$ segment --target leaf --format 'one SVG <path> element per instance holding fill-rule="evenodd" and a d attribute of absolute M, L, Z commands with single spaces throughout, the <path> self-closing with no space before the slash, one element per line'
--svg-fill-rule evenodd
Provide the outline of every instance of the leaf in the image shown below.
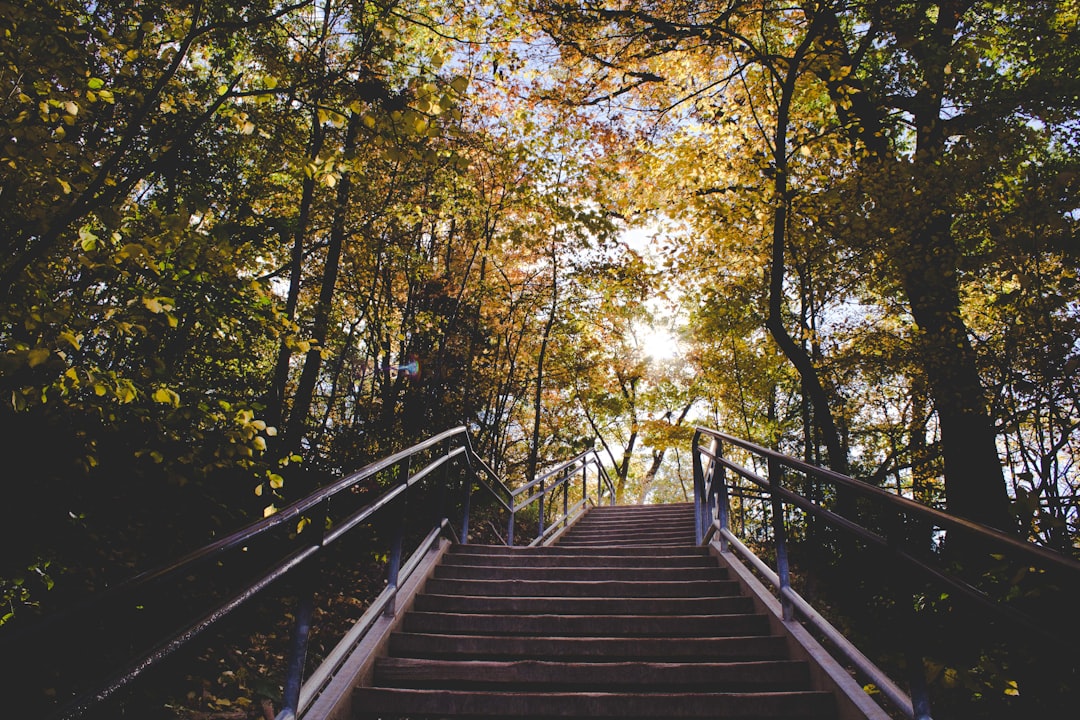
<path fill-rule="evenodd" d="M 90 90 L 100 90 L 104 85 L 104 79 L 93 77 L 89 79 L 87 86 Z"/>
<path fill-rule="evenodd" d="M 272 504 L 265 507 L 263 511 L 264 517 L 268 517 L 274 514 L 278 511 L 275 505 Z"/>
<path fill-rule="evenodd" d="M 284 479 L 281 475 L 274 473 L 268 473 L 269 482 L 271 489 L 281 489 L 284 484 Z"/>
<path fill-rule="evenodd" d="M 89 252 L 95 249 L 99 238 L 88 227 L 84 227 L 79 230 L 79 236 L 80 246 L 84 252 Z"/>
<path fill-rule="evenodd" d="M 50 349 L 38 347 L 29 351 L 27 356 L 29 365 L 31 368 L 39 366 L 48 360 L 52 353 Z"/>
<path fill-rule="evenodd" d="M 151 398 L 156 402 L 163 404 L 170 404 L 175 407 L 178 407 L 180 403 L 180 398 L 179 394 L 168 388 L 163 386 L 155 390 Z"/>

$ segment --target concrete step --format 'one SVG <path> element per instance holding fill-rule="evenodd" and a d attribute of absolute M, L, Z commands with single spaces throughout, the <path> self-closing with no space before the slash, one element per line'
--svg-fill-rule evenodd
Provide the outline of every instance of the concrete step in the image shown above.
<path fill-rule="evenodd" d="M 567 581 L 517 580 L 469 580 L 433 578 L 425 584 L 425 592 L 444 595 L 462 595 L 504 597 L 607 597 L 646 598 L 713 597 L 739 594 L 740 588 L 737 582 L 732 580 L 665 581 L 657 582 L 611 581 Z"/>
<path fill-rule="evenodd" d="M 655 505 L 601 505 L 590 509 L 588 515 L 595 517 L 611 514 L 622 517 L 637 514 L 649 515 L 658 514 L 666 514 L 679 515 L 693 512 L 693 503 L 671 503 Z"/>
<path fill-rule="evenodd" d="M 591 557 L 598 553 L 594 548 L 568 548 L 557 545 L 531 548 L 525 547 L 510 547 L 499 545 L 458 545 L 453 550 L 453 555 L 487 555 L 521 557 L 550 556 L 568 556 L 573 555 Z M 608 556 L 618 555 L 638 558 L 652 556 L 687 556 L 710 557 L 708 550 L 689 543 L 674 547 L 625 546 L 616 541 L 608 545 L 601 554 Z"/>
<path fill-rule="evenodd" d="M 629 547 L 644 546 L 649 546 L 659 550 L 670 547 L 688 546 L 689 542 L 685 537 L 666 539 L 617 537 L 612 538 L 588 540 L 560 539 L 559 546 L 565 548 L 599 548 L 615 546 Z"/>
<path fill-rule="evenodd" d="M 649 568 L 685 568 L 696 567 L 717 568 L 717 563 L 713 558 L 698 554 L 679 554 L 643 556 L 610 554 L 600 551 L 583 554 L 516 554 L 506 555 L 461 553 L 455 550 L 447 553 L 442 562 L 444 566 L 531 567 L 596 567 Z"/>
<path fill-rule="evenodd" d="M 434 634 L 438 633 L 455 634 L 582 637 L 589 636 L 620 637 L 699 637 L 764 635 L 769 632 L 769 621 L 764 615 L 750 614 L 676 616 L 672 615 L 576 615 L 554 614 L 514 615 L 469 613 L 424 612 L 413 611 L 406 616 L 403 627 L 406 632 Z"/>
<path fill-rule="evenodd" d="M 397 687 L 426 687 L 448 689 L 516 689 L 527 690 L 541 686 L 551 691 L 583 690 L 608 692 L 629 690 L 639 692 L 646 688 L 651 692 L 729 692 L 798 690 L 808 683 L 807 663 L 786 660 L 731 663 L 591 662 L 582 663 L 525 660 L 509 661 L 463 661 L 384 657 L 377 660 L 375 674 L 376 684 Z"/>
<path fill-rule="evenodd" d="M 695 529 L 694 524 L 684 525 L 678 525 L 646 523 L 642 524 L 613 524 L 609 525 L 596 523 L 577 525 L 568 530 L 562 537 L 577 535 L 633 537 L 645 537 L 655 535 L 680 535 L 690 539 L 687 544 L 693 544 L 692 540 Z"/>
<path fill-rule="evenodd" d="M 587 661 L 610 661 L 713 662 L 772 660 L 786 659 L 786 643 L 782 636 L 764 635 L 706 638 L 552 637 L 439 634 L 396 632 L 391 637 L 389 654 L 393 656 L 438 659 L 528 660 Z"/>
<path fill-rule="evenodd" d="M 735 718 L 743 720 L 770 719 L 826 720 L 835 717 L 835 703 L 830 694 L 819 692 L 734 693 L 587 693 L 505 692 L 371 688 L 360 688 L 354 694 L 354 706 L 362 709 L 358 718 L 483 717 L 544 719 L 549 718 L 630 718 L 655 720 L 665 718 Z"/>
<path fill-rule="evenodd" d="M 603 614 L 647 614 L 658 615 L 731 614 L 752 612 L 754 608 L 751 598 L 739 594 L 722 597 L 676 598 L 569 597 L 512 597 L 423 594 L 417 597 L 415 609 L 427 612 L 527 614 L 562 613 L 574 615 Z"/>
<path fill-rule="evenodd" d="M 726 570 L 716 567 L 651 567 L 637 568 L 599 566 L 591 567 L 512 567 L 471 565 L 465 566 L 440 564 L 435 571 L 434 577 L 442 579 L 497 580 L 543 580 L 560 582 L 569 581 L 619 581 L 640 582 L 718 580 L 728 579 Z"/>
<path fill-rule="evenodd" d="M 569 543 L 576 543 L 582 541 L 597 541 L 601 544 L 667 544 L 674 543 L 684 545 L 693 545 L 694 532 L 692 528 L 688 530 L 678 530 L 654 529 L 646 531 L 634 532 L 618 531 L 614 532 L 587 530 L 571 530 L 559 538 L 558 544 L 565 547 Z"/>

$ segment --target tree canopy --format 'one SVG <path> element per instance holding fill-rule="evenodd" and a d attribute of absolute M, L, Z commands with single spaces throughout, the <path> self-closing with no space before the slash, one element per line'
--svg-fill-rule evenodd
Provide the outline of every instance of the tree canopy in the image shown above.
<path fill-rule="evenodd" d="M 1074 0 L 847 2 L 557 0 L 435 3 L 424 0 L 159 0 L 45 0 L 0 4 L 0 425 L 10 519 L 2 525 L 4 622 L 203 543 L 223 528 L 269 513 L 326 479 L 448 427 L 465 423 L 493 468 L 520 483 L 547 464 L 594 444 L 606 457 L 626 503 L 686 498 L 690 474 L 685 442 L 695 422 L 718 427 L 1066 552 L 1077 553 L 1080 332 L 1080 135 L 1080 6 Z"/>

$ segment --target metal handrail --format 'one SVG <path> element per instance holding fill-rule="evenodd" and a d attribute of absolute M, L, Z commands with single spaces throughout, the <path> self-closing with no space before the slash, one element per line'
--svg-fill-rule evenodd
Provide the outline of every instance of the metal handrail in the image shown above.
<path fill-rule="evenodd" d="M 80 717 L 109 698 L 286 576 L 309 571 L 321 551 L 359 526 L 397 511 L 387 565 L 386 588 L 339 646 L 348 647 L 346 640 L 362 637 L 374 619 L 384 612 L 394 612 L 396 591 L 417 565 L 416 558 L 442 535 L 454 542 L 467 543 L 472 500 L 477 488 L 486 493 L 509 516 L 506 543 L 513 546 L 516 516 L 533 501 L 543 501 L 560 490 L 563 494 L 564 514 L 545 529 L 543 511 L 539 531 L 533 543 L 543 542 L 554 525 L 568 523 L 587 502 L 600 502 L 605 496 L 614 499 L 614 489 L 594 450 L 584 453 L 552 469 L 523 488 L 511 489 L 475 452 L 465 426 L 453 428 L 368 465 L 251 524 L 163 566 L 142 573 L 28 627 L 9 632 L 2 638 L 4 658 L 24 657 L 27 649 L 51 647 L 50 641 L 67 640 L 70 653 L 72 630 L 90 625 L 111 612 L 129 614 L 164 584 L 182 582 L 229 559 L 252 559 L 251 549 L 297 527 L 294 537 L 238 591 L 223 601 L 207 601 L 198 616 L 172 625 L 180 628 L 154 641 L 153 645 L 97 683 L 86 683 L 90 691 L 60 690 L 71 697 L 50 716 L 64 719 Z M 450 470 L 464 470 L 460 534 L 454 534 L 449 519 L 441 514 L 423 542 L 409 554 L 403 546 L 409 491 L 420 484 L 438 480 L 447 488 Z M 315 576 L 301 577 L 302 592 L 298 602 L 280 719 L 292 718 L 305 708 L 316 691 L 311 683 L 323 681 L 330 670 L 321 667 L 301 688 L 313 607 Z M 365 481 L 397 468 L 392 487 L 329 527 L 331 501 L 340 497 L 355 500 L 355 490 Z M 582 496 L 571 511 L 567 506 L 569 480 L 582 471 Z M 587 491 L 588 467 L 597 467 L 596 500 Z M 539 484 L 549 486 L 518 503 L 517 499 Z M 341 661 L 342 648 L 326 659 L 331 666 Z M 417 468 L 411 465 L 425 453 L 436 453 Z M 161 613 L 170 619 L 179 614 L 172 606 Z"/>
<path fill-rule="evenodd" d="M 596 495 L 595 504 L 599 504 L 607 497 L 610 505 L 615 503 L 615 489 L 596 450 L 590 449 L 546 471 L 528 483 L 512 491 L 513 499 L 525 494 L 525 498 L 514 504 L 515 515 L 533 503 L 538 502 L 538 531 L 530 546 L 542 544 L 547 536 L 560 526 L 567 527 L 584 511 L 586 502 L 591 501 L 588 491 L 590 467 L 596 470 Z M 546 513 L 545 500 L 558 491 L 562 492 L 562 513 L 548 521 Z M 571 484 L 581 472 L 581 500 L 572 506 L 569 505 L 569 493 Z M 512 534 L 508 544 L 513 544 Z"/>
<path fill-rule="evenodd" d="M 860 540 L 887 550 L 895 561 L 1028 630 L 1033 630 L 1057 642 L 1073 642 L 1060 636 L 1061 624 L 1056 622 L 1053 632 L 1042 627 L 1038 621 L 998 602 L 944 568 L 935 566 L 907 550 L 899 533 L 878 533 L 854 519 L 834 512 L 785 485 L 785 473 L 790 470 L 826 483 L 889 511 L 896 520 L 905 516 L 918 519 L 929 528 L 936 527 L 965 536 L 965 542 L 979 547 L 982 551 L 1007 553 L 1019 558 L 1023 563 L 1064 574 L 1073 587 L 1080 586 L 1080 562 L 996 530 L 904 498 L 836 472 L 810 464 L 714 429 L 696 427 L 693 441 L 696 530 L 700 543 L 709 542 L 714 534 L 722 552 L 736 551 L 778 590 L 784 622 L 793 622 L 796 613 L 827 638 L 847 661 L 875 683 L 889 701 L 907 717 L 930 720 L 929 699 L 919 657 L 911 679 L 910 698 L 903 692 L 795 592 L 790 583 L 783 504 L 791 505 Z M 772 527 L 777 569 L 773 572 L 731 532 L 729 500 L 728 470 L 758 486 L 772 505 Z M 765 460 L 769 477 L 764 477 L 724 456 L 722 448 L 724 444 L 739 448 Z M 709 446 L 702 445 L 702 438 L 708 438 Z"/>

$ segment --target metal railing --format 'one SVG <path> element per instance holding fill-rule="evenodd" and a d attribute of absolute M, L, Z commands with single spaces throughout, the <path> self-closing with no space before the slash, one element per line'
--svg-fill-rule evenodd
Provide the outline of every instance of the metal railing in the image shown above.
<path fill-rule="evenodd" d="M 533 502 L 540 503 L 539 528 L 533 544 L 543 542 L 555 524 L 567 525 L 589 503 L 615 497 L 613 489 L 595 454 L 584 453 L 513 491 L 474 451 L 465 427 L 457 427 L 375 462 L 308 495 L 286 507 L 172 563 L 144 573 L 31 626 L 0 636 L 0 648 L 4 661 L 37 657 L 41 662 L 22 662 L 5 676 L 13 684 L 5 702 L 20 711 L 19 695 L 28 701 L 22 717 L 78 718 L 101 706 L 120 691 L 287 576 L 296 590 L 293 628 L 278 720 L 300 716 L 341 658 L 337 650 L 302 685 L 316 592 L 321 585 L 315 560 L 329 546 L 364 528 L 376 527 L 390 536 L 385 560 L 385 587 L 338 647 L 344 648 L 364 634 L 378 616 L 395 613 L 397 591 L 418 565 L 418 560 L 444 536 L 452 542 L 467 543 L 474 496 L 480 489 L 508 516 L 506 543 L 513 546 L 517 516 Z M 544 503 L 561 491 L 563 514 L 545 521 Z M 581 474 L 581 495 L 572 508 L 568 506 L 571 482 Z M 108 644 L 122 648 L 111 669 L 102 648 Z M 454 533 L 448 510 L 460 509 L 460 532 Z M 596 467 L 596 494 L 589 496 L 588 470 Z M 69 678 L 56 668 L 67 658 L 75 663 Z"/>
<path fill-rule="evenodd" d="M 562 528 L 568 527 L 585 509 L 586 502 L 591 499 L 588 494 L 590 468 L 595 472 L 596 504 L 600 504 L 606 499 L 611 506 L 616 502 L 615 489 L 595 449 L 591 449 L 547 471 L 525 485 L 511 492 L 514 499 L 514 515 L 529 508 L 535 501 L 538 526 L 536 535 L 529 546 L 541 545 L 549 535 Z M 570 492 L 580 475 L 581 495 L 573 505 L 569 505 Z M 561 512 L 556 511 L 549 519 L 551 505 L 545 502 L 552 497 L 557 503 L 561 498 Z M 514 545 L 513 523 L 510 523 L 508 545 Z"/>
<path fill-rule="evenodd" d="M 930 720 L 930 703 L 919 648 L 908 648 L 909 696 L 792 589 L 788 547 L 788 514 L 800 511 L 834 529 L 852 541 L 880 551 L 880 561 L 893 568 L 908 596 L 916 592 L 916 583 L 945 589 L 946 594 L 960 598 L 1030 635 L 1034 634 L 1072 654 L 1080 637 L 1074 622 L 1064 622 L 1060 612 L 1074 604 L 1080 585 L 1080 562 L 1007 534 L 927 506 L 841 474 L 799 460 L 719 431 L 698 427 L 693 438 L 696 531 L 699 543 L 716 542 L 721 552 L 738 554 L 777 591 L 785 622 L 793 622 L 797 616 L 830 644 L 838 655 L 879 690 L 881 695 L 906 717 Z M 955 553 L 977 569 L 1007 561 L 1021 570 L 1017 578 L 1029 570 L 1052 574 L 1052 580 L 1043 585 L 1056 590 L 1057 599 L 1040 604 L 1055 610 L 1021 609 L 966 578 L 957 559 L 941 549 L 951 543 L 960 550 Z M 731 498 L 737 494 L 741 503 L 756 496 L 768 504 L 776 569 L 769 567 L 731 531 Z M 725 449 L 747 455 L 754 466 L 766 468 L 765 476 L 725 455 Z M 813 492 L 799 493 L 788 474 L 798 475 L 815 487 Z M 905 622 L 917 623 L 913 603 L 909 603 Z M 905 608 L 905 597 L 895 597 L 896 607 Z M 826 497 L 838 500 L 835 505 L 843 511 L 827 506 Z M 738 479 L 749 481 L 751 490 L 748 494 Z M 729 481 L 729 472 L 734 473 L 736 481 Z"/>

